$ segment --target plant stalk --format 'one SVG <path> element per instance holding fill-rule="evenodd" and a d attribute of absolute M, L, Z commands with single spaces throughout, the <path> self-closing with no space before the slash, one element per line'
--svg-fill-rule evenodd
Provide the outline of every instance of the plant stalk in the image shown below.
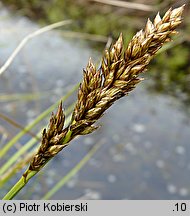
<path fill-rule="evenodd" d="M 22 188 L 25 187 L 25 186 L 29 180 L 41 170 L 52 158 L 50 158 L 50 159 L 46 161 L 44 165 L 37 171 L 33 171 L 28 168 L 22 176 L 16 183 L 8 192 L 3 198 L 2 200 L 9 200 L 13 199 Z M 62 143 L 63 146 L 64 144 L 66 148 L 67 144 L 66 146 L 65 144 L 69 143 L 71 139 L 72 131 L 68 130 L 67 134 L 66 134 L 64 139 Z"/>
<path fill-rule="evenodd" d="M 15 197 L 20 190 L 26 185 L 30 178 L 31 178 L 38 173 L 36 172 L 38 171 L 34 171 L 28 170 L 26 171 L 27 175 L 28 176 L 22 176 L 17 182 L 9 191 L 3 198 L 2 200 L 10 200 Z"/>

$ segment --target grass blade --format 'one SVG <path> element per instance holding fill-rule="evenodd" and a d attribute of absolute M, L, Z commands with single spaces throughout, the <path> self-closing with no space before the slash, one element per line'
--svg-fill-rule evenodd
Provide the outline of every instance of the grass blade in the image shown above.
<path fill-rule="evenodd" d="M 75 175 L 81 170 L 84 166 L 92 157 L 102 145 L 104 142 L 105 144 L 105 140 L 102 140 L 100 141 L 92 147 L 92 148 L 82 159 L 74 168 L 70 170 L 68 174 L 63 177 L 57 184 L 42 197 L 43 200 L 46 200 L 50 198 L 61 188 Z"/>
<path fill-rule="evenodd" d="M 8 151 L 22 136 L 26 134 L 27 133 L 25 132 L 30 130 L 36 125 L 43 119 L 52 112 L 52 110 L 56 108 L 60 101 L 60 100 L 58 101 L 43 112 L 31 123 L 27 126 L 26 125 L 25 130 L 23 130 L 20 132 L 7 143 L 0 151 L 0 158 L 2 158 Z M 74 91 L 78 88 L 78 83 L 74 88 L 69 91 L 61 100 L 64 102 L 67 98 L 71 96 Z"/>
<path fill-rule="evenodd" d="M 12 156 L 11 157 L 0 169 L 0 176 L 4 174 L 18 159 L 21 156 L 36 144 L 37 142 L 36 138 L 33 138 L 31 139 L 23 146 Z M 71 113 L 72 109 L 73 111 L 74 104 L 73 104 L 65 111 L 67 115 L 68 114 Z M 40 139 L 41 139 L 41 137 L 42 131 L 40 131 L 36 136 Z M 70 115 L 66 120 L 67 122 L 70 118 Z"/>

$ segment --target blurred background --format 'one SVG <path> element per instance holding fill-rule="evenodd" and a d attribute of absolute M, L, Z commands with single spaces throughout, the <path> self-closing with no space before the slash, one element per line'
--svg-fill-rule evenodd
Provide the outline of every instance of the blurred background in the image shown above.
<path fill-rule="evenodd" d="M 174 37 L 174 41 L 164 46 L 148 67 L 148 71 L 144 74 L 145 80 L 137 86 L 135 90 L 112 106 L 98 123 L 102 127 L 92 134 L 75 139 L 70 146 L 57 155 L 38 175 L 34 177 L 22 191 L 18 194 L 17 199 L 40 199 L 76 165 L 89 151 L 96 143 L 101 143 L 101 146 L 80 171 L 53 195 L 50 199 L 190 199 L 190 60 L 190 13 L 188 0 L 154 0 L 119 1 L 103 0 L 52 0 L 42 1 L 32 0 L 28 1 L 20 0 L 1 0 L 0 5 L 0 65 L 2 66 L 23 38 L 42 27 L 63 20 L 72 19 L 73 23 L 39 35 L 28 42 L 5 72 L 0 75 L 0 150 L 27 125 L 32 122 L 46 109 L 57 101 L 82 79 L 82 71 L 85 67 L 90 56 L 98 65 L 106 44 L 117 39 L 121 31 L 125 39 L 125 45 L 136 32 L 144 27 L 148 17 L 152 19 L 159 10 L 162 16 L 171 7 L 177 7 L 186 4 L 183 23 L 179 30 L 180 34 Z M 16 143 L 0 160 L 1 168 L 25 144 L 42 128 L 47 125 L 49 114 L 46 119 L 41 120 L 40 123 L 19 139 Z M 15 176 L 6 180 L 0 189 L 0 198 L 4 195 L 23 173 L 24 166 L 22 163 L 21 170 Z M 66 110 L 76 97 L 76 93 L 63 104 Z M 0 181 L 10 172 L 12 166 L 0 174 Z M 15 164 L 21 160 L 27 156 L 23 155 Z"/>

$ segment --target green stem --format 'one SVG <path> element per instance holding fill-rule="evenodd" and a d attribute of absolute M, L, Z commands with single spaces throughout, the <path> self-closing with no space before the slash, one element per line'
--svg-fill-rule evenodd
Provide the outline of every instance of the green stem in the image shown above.
<path fill-rule="evenodd" d="M 10 200 L 15 197 L 20 190 L 26 185 L 30 178 L 31 178 L 35 175 L 36 175 L 38 171 L 34 171 L 28 170 L 24 173 L 28 174 L 26 176 L 22 176 L 17 182 L 11 189 L 3 198 L 2 200 Z"/>
<path fill-rule="evenodd" d="M 16 163 L 0 177 L 0 188 L 2 188 L 4 184 L 6 184 L 10 179 L 11 178 L 13 177 L 28 164 L 34 154 L 34 153 L 36 150 L 36 148 L 33 148 L 32 150 L 23 157 L 19 159 L 20 160 Z"/>
<path fill-rule="evenodd" d="M 10 190 L 4 197 L 3 200 L 9 200 L 15 197 L 20 190 L 26 185 L 30 178 L 31 178 L 39 172 L 52 158 L 51 158 L 47 160 L 43 166 L 43 167 L 39 168 L 41 169 L 37 171 L 32 171 L 28 169 L 26 170 L 24 174 Z M 71 139 L 72 131 L 68 130 L 67 134 L 66 134 L 64 139 L 62 143 L 63 145 L 69 142 L 70 142 Z"/>

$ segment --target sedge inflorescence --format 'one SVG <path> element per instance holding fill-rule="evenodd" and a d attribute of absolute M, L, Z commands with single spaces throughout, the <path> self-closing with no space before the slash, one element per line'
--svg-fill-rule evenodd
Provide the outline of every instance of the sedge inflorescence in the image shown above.
<path fill-rule="evenodd" d="M 98 70 L 90 58 L 86 68 L 83 73 L 83 79 L 79 87 L 77 100 L 69 126 L 64 128 L 65 117 L 61 103 L 55 116 L 53 113 L 48 128 L 43 131 L 41 144 L 37 152 L 31 160 L 29 170 L 38 171 L 53 157 L 65 147 L 75 136 L 89 134 L 98 128 L 94 124 L 115 101 L 128 94 L 142 79 L 138 76 L 146 70 L 147 66 L 158 50 L 167 42 L 171 40 L 171 36 L 177 33 L 175 29 L 177 28 L 182 21 L 182 14 L 185 6 L 174 9 L 169 9 L 162 18 L 157 14 L 153 22 L 148 19 L 144 30 L 140 30 L 132 39 L 129 43 L 127 48 L 124 47 L 122 33 L 119 37 L 115 44 L 113 44 L 109 50 L 105 50 L 101 63 L 101 65 Z"/>

